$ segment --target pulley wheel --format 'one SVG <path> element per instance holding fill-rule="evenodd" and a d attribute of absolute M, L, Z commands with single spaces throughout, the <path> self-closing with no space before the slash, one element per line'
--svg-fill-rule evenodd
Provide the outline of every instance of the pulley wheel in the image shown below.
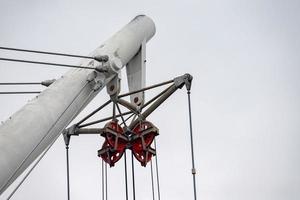
<path fill-rule="evenodd" d="M 120 150 L 116 149 L 117 150 L 112 149 L 109 144 L 105 141 L 103 145 L 101 150 L 98 151 L 98 156 L 100 157 L 107 163 L 112 167 L 116 162 L 120 160 L 124 152 L 124 150 Z"/>
<path fill-rule="evenodd" d="M 136 138 L 132 141 L 132 147 L 134 151 L 139 151 L 144 150 L 149 147 L 152 143 L 155 137 L 158 133 L 157 134 L 157 129 L 151 122 L 147 121 L 142 121 L 142 122 L 136 125 L 132 131 Z"/>
<path fill-rule="evenodd" d="M 124 136 L 123 132 L 124 132 L 122 127 L 115 121 L 111 121 L 106 124 L 104 128 L 109 131 L 106 132 L 105 135 L 106 140 L 110 146 L 116 150 L 123 150 L 126 148 L 127 142 L 122 136 Z"/>
<path fill-rule="evenodd" d="M 154 155 L 155 150 L 150 147 L 148 150 L 133 150 L 133 153 L 136 159 L 140 162 L 142 166 L 146 166 L 147 163 L 151 160 Z"/>

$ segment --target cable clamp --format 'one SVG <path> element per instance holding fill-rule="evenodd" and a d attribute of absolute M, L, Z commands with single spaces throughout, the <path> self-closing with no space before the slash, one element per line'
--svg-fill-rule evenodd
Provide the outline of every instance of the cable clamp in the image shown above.
<path fill-rule="evenodd" d="M 196 173 L 196 169 L 194 167 L 192 170 L 192 174 L 195 175 Z"/>

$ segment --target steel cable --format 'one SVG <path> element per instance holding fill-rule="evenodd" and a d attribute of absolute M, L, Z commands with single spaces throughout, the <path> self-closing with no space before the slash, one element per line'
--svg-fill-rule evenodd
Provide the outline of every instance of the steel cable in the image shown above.
<path fill-rule="evenodd" d="M 151 174 L 151 178 L 152 192 L 152 199 L 155 200 L 155 192 L 154 183 L 153 172 L 153 168 L 152 159 L 150 162 Z"/>
<path fill-rule="evenodd" d="M 69 163 L 69 147 L 67 144 L 65 148 L 66 150 L 66 158 L 67 174 L 67 199 L 70 200 L 70 178 Z"/>
<path fill-rule="evenodd" d="M 3 58 L 1 56 L 0 60 L 4 61 L 15 62 L 27 63 L 34 64 L 48 65 L 53 66 L 66 67 L 71 68 L 75 68 L 88 69 L 95 70 L 95 68 L 91 67 L 77 65 L 63 64 L 47 62 L 36 61 L 28 60 L 19 59 Z"/>
<path fill-rule="evenodd" d="M 125 173 L 125 188 L 126 192 L 125 190 L 126 194 L 126 200 L 128 200 L 128 183 L 127 168 L 127 160 L 126 155 L 126 151 L 125 149 L 124 155 L 124 159 Z"/>
<path fill-rule="evenodd" d="M 136 198 L 135 187 L 135 179 L 134 164 L 134 160 L 133 153 L 131 153 L 132 168 L 132 178 L 133 192 L 133 200 L 137 199 Z"/>
<path fill-rule="evenodd" d="M 190 94 L 190 90 L 187 91 L 188 97 L 188 101 L 189 117 L 190 134 L 191 151 L 192 163 L 192 170 L 193 182 L 194 198 L 196 200 L 197 200 L 196 185 L 196 172 L 195 165 L 194 152 L 193 137 L 192 124 L 191 103 Z"/>
<path fill-rule="evenodd" d="M 90 59 L 94 59 L 94 57 L 89 56 L 85 56 L 73 54 L 69 54 L 53 52 L 43 51 L 32 50 L 16 48 L 13 48 L 0 46 L 0 49 L 5 50 L 14 51 L 27 52 L 31 53 L 44 54 L 60 56 L 72 57 L 83 58 Z"/>
<path fill-rule="evenodd" d="M 157 187 L 158 196 L 158 200 L 160 200 L 160 186 L 159 175 L 158 162 L 157 147 L 156 143 L 156 139 L 154 139 L 154 147 L 156 150 L 155 160 L 156 170 Z"/>

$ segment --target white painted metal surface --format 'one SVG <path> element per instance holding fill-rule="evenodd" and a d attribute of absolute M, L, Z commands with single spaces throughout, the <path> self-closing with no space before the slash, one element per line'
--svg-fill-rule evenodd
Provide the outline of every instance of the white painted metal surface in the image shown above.
<path fill-rule="evenodd" d="M 149 40 L 155 33 L 155 26 L 152 20 L 145 16 L 138 16 L 98 48 L 90 54 L 91 56 L 108 55 L 109 59 L 106 66 L 110 68 L 110 72 L 105 75 L 92 70 L 82 69 L 76 69 L 68 71 L 64 76 L 56 81 L 48 88 L 35 98 L 28 103 L 0 126 L 0 194 L 24 171 L 61 132 L 108 82 L 137 54 L 143 42 Z M 82 66 L 99 67 L 99 62 L 86 60 L 81 63 Z"/>
<path fill-rule="evenodd" d="M 146 42 L 143 42 L 139 51 L 129 62 L 126 67 L 127 76 L 128 82 L 128 87 L 130 92 L 138 90 L 144 88 L 146 85 Z M 141 92 L 130 95 L 130 99 L 131 103 L 133 103 L 137 105 L 143 105 L 144 103 L 144 92 Z"/>

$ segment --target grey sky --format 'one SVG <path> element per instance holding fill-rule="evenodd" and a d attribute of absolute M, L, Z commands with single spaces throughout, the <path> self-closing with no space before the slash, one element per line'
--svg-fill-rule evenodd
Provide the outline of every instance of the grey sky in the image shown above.
<path fill-rule="evenodd" d="M 220 199 L 225 200 L 298 200 L 300 196 L 300 159 L 299 152 L 300 138 L 299 134 L 300 126 L 300 27 L 300 2 L 291 0 L 238 0 L 160 1 L 76 1 L 0 0 L 0 46 L 6 46 L 86 55 L 127 23 L 138 14 L 145 14 L 152 18 L 156 25 L 156 34 L 147 47 L 147 84 L 157 83 L 189 72 L 194 76 L 192 99 L 198 191 L 199 199 L 212 200 Z M 149 119 L 160 128 L 160 135 L 158 139 L 162 199 L 192 199 L 192 186 L 187 111 L 187 99 L 185 90 L 181 90 L 168 100 L 165 105 L 154 113 Z M 71 183 L 73 200 L 90 199 L 100 199 L 101 163 L 96 154 L 102 143 L 103 139 L 95 136 L 81 136 L 71 141 Z M 13 200 L 34 199 L 66 199 L 64 143 L 60 137 L 51 150 L 15 195 Z M 68 70 L 60 68 L 42 67 L 12 63 L 0 62 L 0 81 L 37 81 L 58 77 Z M 121 160 L 115 168 L 109 169 L 110 181 L 110 199 L 124 199 L 124 185 L 123 164 Z M 0 101 L 1 108 L 0 120 L 4 120 L 26 103 L 32 96 L 1 96 Z M 151 190 L 149 168 L 137 168 L 137 199 L 147 200 L 151 198 Z M 19 54 L 1 51 L 1 56 L 38 59 L 76 64 L 76 60 Z M 104 90 L 77 119 L 83 116 L 108 98 Z M 126 91 L 125 79 L 122 90 Z M 2 86 L 0 90 L 9 90 Z"/>

